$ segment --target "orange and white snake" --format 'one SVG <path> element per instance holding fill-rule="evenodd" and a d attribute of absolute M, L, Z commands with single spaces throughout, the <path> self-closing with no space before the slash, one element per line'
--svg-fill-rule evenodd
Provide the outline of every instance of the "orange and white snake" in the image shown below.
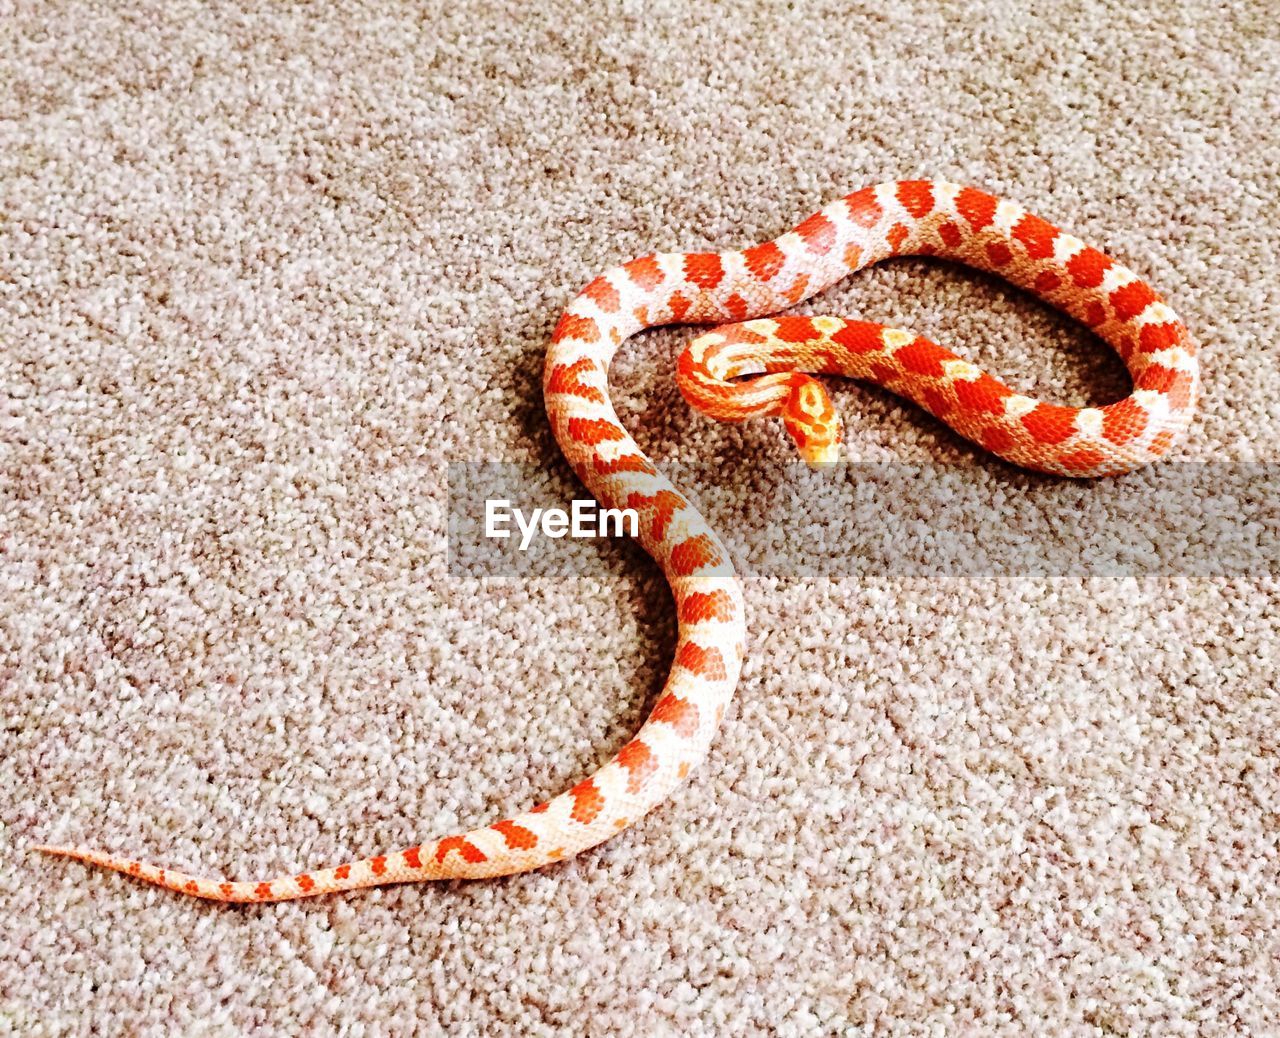
<path fill-rule="evenodd" d="M 544 371 L 545 403 L 555 435 L 573 469 L 602 505 L 639 512 L 639 541 L 662 568 L 674 595 L 680 629 L 670 675 L 645 724 L 611 761 L 573 788 L 512 818 L 423 844 L 320 870 L 260 881 L 238 882 L 204 878 L 76 846 L 39 849 L 97 864 L 196 897 L 235 902 L 279 901 L 391 883 L 514 874 L 554 862 L 603 842 L 660 803 L 705 756 L 740 674 L 746 633 L 742 592 L 720 538 L 623 429 L 609 398 L 607 369 L 620 343 L 643 329 L 674 322 L 729 323 L 693 340 L 678 361 L 679 386 L 689 403 L 717 420 L 779 415 L 807 462 L 820 466 L 837 458 L 841 424 L 814 372 L 871 380 L 914 401 L 967 438 L 1010 462 L 1043 472 L 1080 477 L 1119 474 L 1165 454 L 1190 423 L 1200 382 L 1195 347 L 1178 317 L 1138 275 L 1012 202 L 975 189 L 938 181 L 900 181 L 865 188 L 829 205 L 777 239 L 736 252 L 647 254 L 599 275 L 572 301 L 555 330 Z M 1121 355 L 1132 376 L 1133 393 L 1107 407 L 1063 407 L 1021 395 L 952 352 L 905 331 L 832 317 L 772 316 L 870 263 L 902 255 L 933 255 L 999 274 L 1089 326 Z"/>

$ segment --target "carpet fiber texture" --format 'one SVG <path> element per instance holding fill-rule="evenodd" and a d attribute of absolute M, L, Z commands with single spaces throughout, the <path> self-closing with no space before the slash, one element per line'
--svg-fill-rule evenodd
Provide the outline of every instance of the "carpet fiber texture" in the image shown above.
<path fill-rule="evenodd" d="M 582 493 L 551 440 L 539 393 L 542 355 L 561 308 L 590 276 L 640 252 L 732 248 L 774 237 L 827 201 L 877 181 L 928 175 L 1007 195 L 1135 268 L 1168 297 L 1206 349 L 1203 413 L 1170 464 L 1272 462 L 1280 445 L 1278 34 L 1268 3 L 1069 2 L 1034 6 L 1000 2 L 738 3 L 121 4 L 0 0 L 0 1026 L 0 1034 L 705 1035 L 1260 1034 L 1280 1031 L 1279 586 L 1274 569 L 1099 576 L 930 573 L 929 560 L 859 578 L 759 570 L 748 575 L 749 662 L 711 756 L 667 804 L 605 846 L 545 871 L 501 881 L 411 886 L 270 907 L 203 904 L 27 850 L 34 842 L 82 842 L 193 870 L 250 878 L 326 865 L 501 817 L 566 788 L 626 742 L 662 683 L 675 635 L 666 585 L 634 547 L 606 543 L 579 574 L 487 579 L 450 569 L 446 542 L 449 463 L 497 459 L 532 466 L 562 504 Z M 1126 390 L 1122 367 L 1090 335 L 998 281 L 924 260 L 863 271 L 802 308 L 895 323 L 952 346 L 1022 389 L 1065 403 L 1105 402 Z M 614 398 L 624 422 L 724 531 L 791 544 L 802 534 L 768 525 L 794 454 L 775 422 L 720 427 L 689 411 L 673 386 L 673 361 L 689 331 L 671 328 L 628 343 L 614 365 Z M 1042 487 L 888 394 L 839 385 L 854 460 L 953 467 L 1016 529 L 1023 489 Z M 928 530 L 930 512 L 884 518 L 898 543 Z M 1151 469 L 1153 515 L 1176 504 Z M 802 535 L 822 540 L 824 514 L 816 504 Z"/>

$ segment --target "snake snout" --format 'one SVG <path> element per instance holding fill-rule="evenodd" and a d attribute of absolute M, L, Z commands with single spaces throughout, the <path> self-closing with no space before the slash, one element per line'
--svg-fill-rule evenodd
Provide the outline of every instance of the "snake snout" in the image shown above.
<path fill-rule="evenodd" d="M 821 470 L 839 463 L 841 459 L 840 444 L 838 442 L 818 445 L 814 445 L 800 448 L 801 456 L 808 466 L 816 470 Z"/>

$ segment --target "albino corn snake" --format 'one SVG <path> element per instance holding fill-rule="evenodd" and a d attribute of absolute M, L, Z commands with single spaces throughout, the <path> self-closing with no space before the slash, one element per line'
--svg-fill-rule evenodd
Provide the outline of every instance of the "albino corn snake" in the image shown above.
<path fill-rule="evenodd" d="M 679 359 L 678 384 L 689 403 L 717 420 L 779 415 L 807 461 L 818 466 L 836 460 L 840 423 L 825 391 L 809 372 L 868 379 L 916 402 L 964 436 L 1016 465 L 1065 476 L 1103 476 L 1137 468 L 1165 454 L 1190 423 L 1200 387 L 1196 348 L 1175 313 L 1133 272 L 1014 204 L 975 189 L 937 181 L 900 181 L 871 186 L 834 202 L 775 240 L 730 253 L 652 253 L 599 275 L 570 303 L 555 332 L 544 369 L 544 395 L 554 434 L 575 472 L 603 506 L 639 512 L 639 541 L 661 567 L 673 590 L 680 627 L 672 670 L 643 728 L 609 762 L 575 787 L 512 818 L 412 847 L 302 874 L 246 883 L 201 878 L 120 856 L 76 847 L 40 847 L 202 898 L 238 902 L 277 901 L 398 882 L 507 875 L 534 869 L 592 847 L 635 821 L 666 797 L 706 753 L 737 682 L 745 648 L 744 598 L 722 542 L 693 507 L 658 471 L 619 422 L 609 398 L 607 371 L 620 343 L 645 328 L 676 322 L 726 324 L 693 340 Z M 1118 352 L 1132 374 L 1133 393 L 1106 407 L 1067 408 L 1023 396 L 944 348 L 898 329 L 832 317 L 771 317 L 868 264 L 900 255 L 934 255 L 998 274 L 1087 325 Z"/>

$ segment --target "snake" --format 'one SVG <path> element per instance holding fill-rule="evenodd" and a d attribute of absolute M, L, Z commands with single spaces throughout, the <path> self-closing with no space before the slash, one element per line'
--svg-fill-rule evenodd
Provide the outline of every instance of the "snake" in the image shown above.
<path fill-rule="evenodd" d="M 635 510 L 637 540 L 662 570 L 673 596 L 678 632 L 669 673 L 641 729 L 598 770 L 551 799 L 483 827 L 323 869 L 263 880 L 235 881 L 199 876 L 80 846 L 42 846 L 35 849 L 97 865 L 184 894 L 223 902 L 274 902 L 396 883 L 505 876 L 538 869 L 600 844 L 662 803 L 707 755 L 738 681 L 746 650 L 745 596 L 724 543 L 685 495 L 664 476 L 622 424 L 609 397 L 608 368 L 620 344 L 647 328 L 676 323 L 716 325 L 691 340 L 678 358 L 676 377 L 683 398 L 710 419 L 731 422 L 778 417 L 806 463 L 821 470 L 839 461 L 843 429 L 829 394 L 815 374 L 869 381 L 914 402 L 967 439 L 1016 466 L 1063 477 L 1100 477 L 1131 471 L 1167 454 L 1189 426 L 1201 387 L 1196 345 L 1171 307 L 1135 272 L 1008 200 L 979 189 L 936 180 L 902 180 L 870 185 L 833 202 L 776 239 L 734 251 L 651 253 L 613 267 L 587 283 L 558 319 L 545 360 L 542 389 L 552 432 L 574 472 L 602 506 Z M 870 322 L 782 313 L 868 265 L 899 256 L 933 256 L 997 275 L 1085 325 L 1120 355 L 1133 381 L 1130 395 L 1103 407 L 1066 407 L 1019 393 L 969 361 L 917 334 Z"/>

